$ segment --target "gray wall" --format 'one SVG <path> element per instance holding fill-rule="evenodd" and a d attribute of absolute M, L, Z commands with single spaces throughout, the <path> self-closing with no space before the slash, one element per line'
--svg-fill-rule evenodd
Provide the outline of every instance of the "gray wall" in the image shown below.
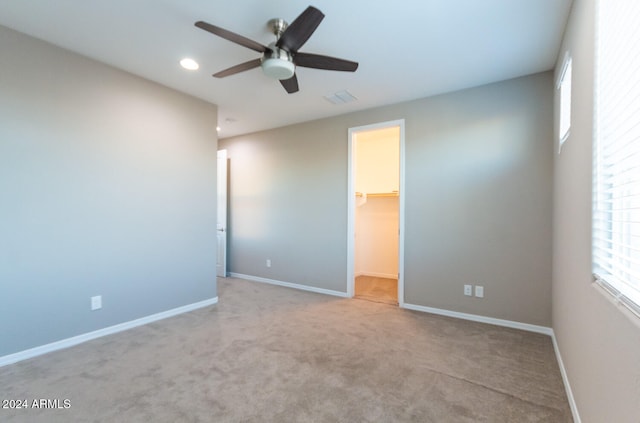
<path fill-rule="evenodd" d="M 182 94 L 10 30 L 0 26 L 0 262 L 0 356 L 207 299 L 216 297 L 215 261 L 216 253 L 216 107 Z M 90 296 L 103 295 L 103 310 L 90 312 Z"/>
<path fill-rule="evenodd" d="M 591 267 L 591 207 L 594 63 L 594 0 L 575 0 L 559 58 L 561 64 L 565 50 L 569 49 L 573 57 L 572 102 L 572 120 L 571 133 L 560 154 L 555 156 L 553 286 L 553 326 L 582 421 L 586 423 L 607 422 L 638 422 L 640 414 L 640 320 L 615 304 L 592 282 Z"/>
<path fill-rule="evenodd" d="M 454 93 L 282 128 L 221 140 L 220 147 L 228 149 L 230 158 L 230 271 L 238 273 L 346 292 L 347 198 L 347 128 L 402 118 L 406 119 L 406 218 L 405 279 L 406 303 L 434 307 L 547 326 L 551 324 L 551 258 L 553 89 L 551 73 L 544 73 Z M 463 284 L 481 284 L 485 286 L 485 299 L 463 297 Z M 266 258 L 272 259 L 272 268 L 265 267 Z"/>

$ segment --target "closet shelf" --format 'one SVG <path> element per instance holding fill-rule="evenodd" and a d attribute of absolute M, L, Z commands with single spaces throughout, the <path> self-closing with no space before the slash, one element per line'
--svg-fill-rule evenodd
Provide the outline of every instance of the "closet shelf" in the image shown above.
<path fill-rule="evenodd" d="M 372 197 L 395 197 L 399 196 L 399 192 L 397 191 L 391 191 L 393 192 L 373 193 L 366 193 L 367 198 Z M 362 197 L 365 195 L 361 192 L 356 192 L 355 195 L 357 197 Z"/>

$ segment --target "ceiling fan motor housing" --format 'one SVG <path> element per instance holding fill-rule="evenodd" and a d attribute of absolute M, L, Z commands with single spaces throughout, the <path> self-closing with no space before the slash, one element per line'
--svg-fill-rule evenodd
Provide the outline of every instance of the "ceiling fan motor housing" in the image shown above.
<path fill-rule="evenodd" d="M 276 46 L 273 42 L 264 53 L 262 59 L 261 65 L 263 72 L 266 76 L 280 80 L 284 80 L 292 78 L 295 73 L 295 65 L 293 61 L 293 57 L 291 53 Z"/>

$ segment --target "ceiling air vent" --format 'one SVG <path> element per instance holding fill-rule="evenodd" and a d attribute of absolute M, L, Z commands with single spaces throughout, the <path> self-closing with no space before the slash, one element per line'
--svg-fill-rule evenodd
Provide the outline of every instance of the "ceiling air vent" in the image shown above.
<path fill-rule="evenodd" d="M 335 105 L 338 105 L 348 103 L 358 99 L 346 90 L 345 90 L 334 93 L 333 95 L 323 96 L 326 100 Z"/>

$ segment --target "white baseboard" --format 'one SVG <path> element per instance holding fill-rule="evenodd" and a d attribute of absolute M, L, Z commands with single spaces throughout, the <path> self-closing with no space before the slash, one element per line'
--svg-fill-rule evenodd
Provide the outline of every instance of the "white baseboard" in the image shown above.
<path fill-rule="evenodd" d="M 69 338 L 19 352 L 0 357 L 0 367 L 15 363 L 44 354 L 77 345 L 94 339 L 126 330 L 191 311 L 201 308 L 216 304 L 218 301 L 218 296 L 210 299 L 187 305 L 126 322 Z"/>
<path fill-rule="evenodd" d="M 306 285 L 299 284 L 281 281 L 249 275 L 242 274 L 231 272 L 229 276 L 233 277 L 258 282 L 281 286 L 328 295 L 346 298 L 348 296 L 346 292 L 343 292 L 314 287 Z"/>
<path fill-rule="evenodd" d="M 484 316 L 465 313 L 430 307 L 405 303 L 404 308 L 412 310 L 419 311 L 456 318 L 495 325 L 523 330 L 552 336 L 553 332 L 552 328 L 513 321 L 494 318 Z"/>
<path fill-rule="evenodd" d="M 566 393 L 567 397 L 573 417 L 574 423 L 581 423 L 581 419 L 578 410 L 565 367 L 562 358 L 560 350 L 554 332 L 551 336 L 556 357 L 560 370 Z"/>

